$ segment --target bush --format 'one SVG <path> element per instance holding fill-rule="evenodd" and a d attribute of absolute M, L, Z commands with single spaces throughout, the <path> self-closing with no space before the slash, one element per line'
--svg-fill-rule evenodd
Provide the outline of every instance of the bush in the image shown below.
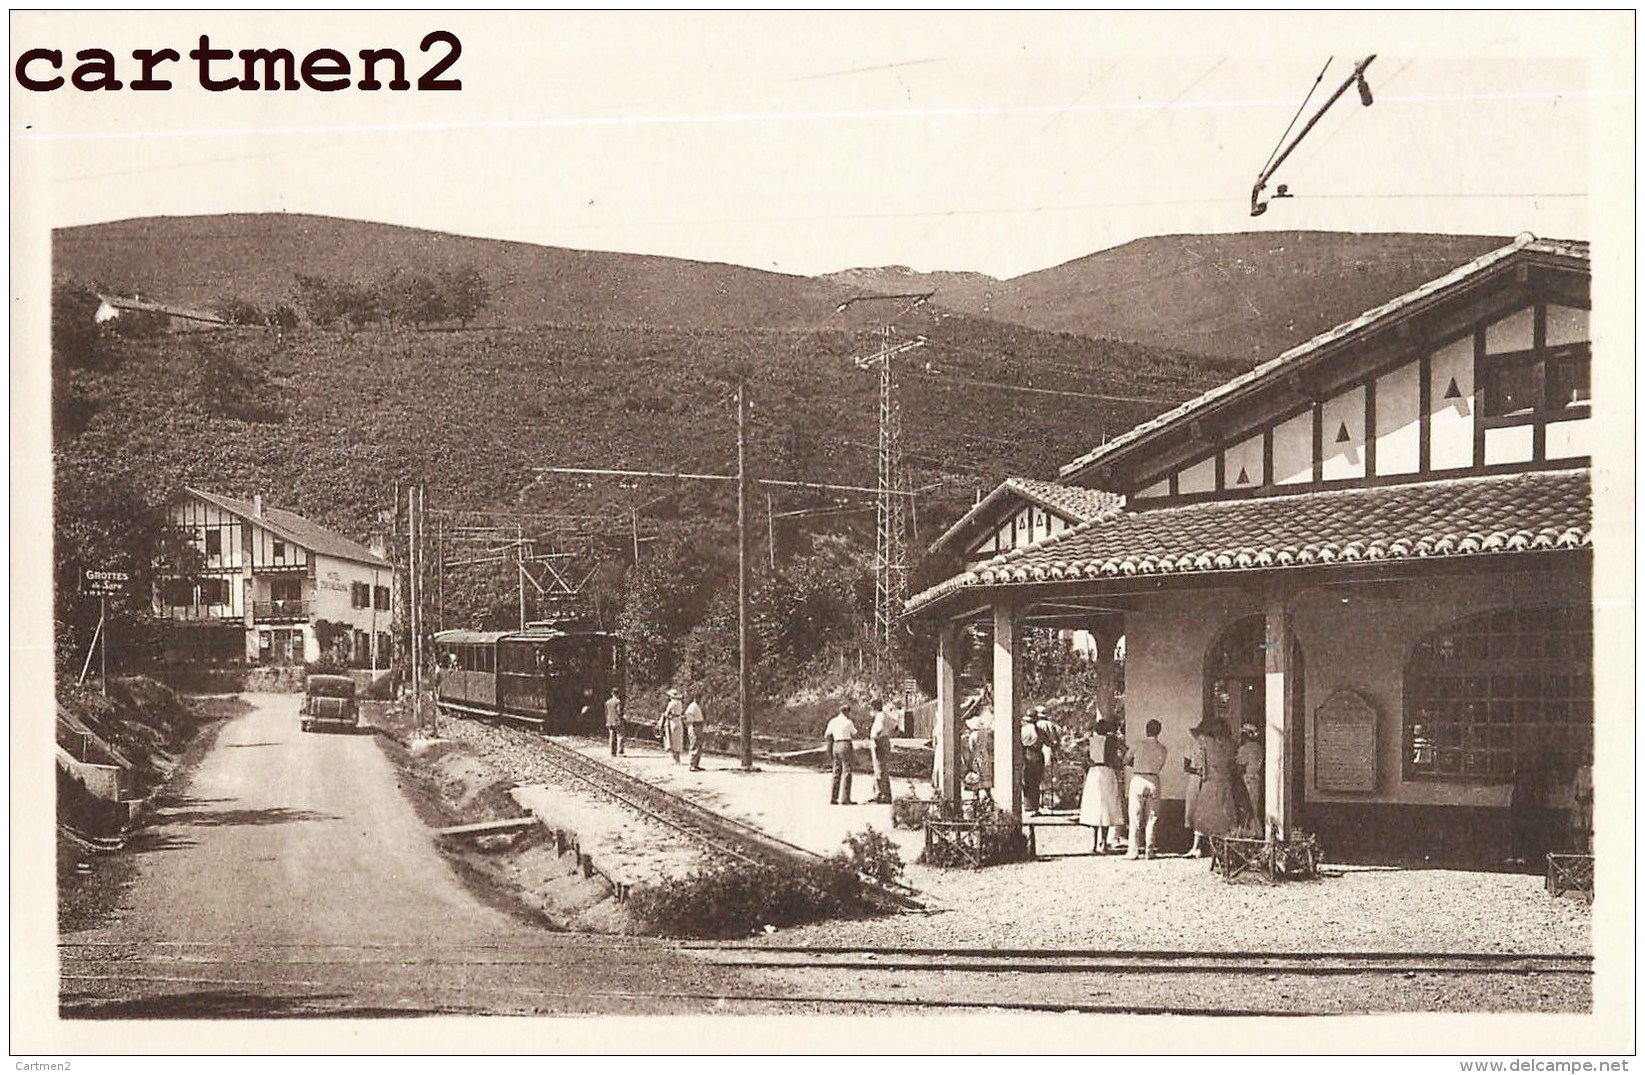
<path fill-rule="evenodd" d="M 848 836 L 846 841 L 847 851 L 844 856 L 847 866 L 856 873 L 881 884 L 891 883 L 901 876 L 904 864 L 897 844 L 888 836 L 869 826 L 860 832 Z"/>
<path fill-rule="evenodd" d="M 725 939 L 758 933 L 766 926 L 783 926 L 863 913 L 866 909 L 856 871 L 843 854 L 814 863 L 792 864 L 777 867 L 739 862 L 716 862 L 681 880 L 635 890 L 628 901 L 633 914 L 646 931 L 669 936 Z"/>

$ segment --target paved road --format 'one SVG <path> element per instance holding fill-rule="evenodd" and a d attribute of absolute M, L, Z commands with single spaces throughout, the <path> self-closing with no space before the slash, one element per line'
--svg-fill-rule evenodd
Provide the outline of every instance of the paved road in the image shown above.
<path fill-rule="evenodd" d="M 708 1011 L 735 978 L 654 944 L 553 933 L 485 905 L 455 876 L 397 786 L 397 774 L 371 734 L 305 734 L 299 731 L 296 695 L 247 695 L 253 709 L 224 725 L 212 749 L 158 806 L 140 844 L 138 873 L 110 923 L 61 937 L 61 1013 L 70 1018 L 476 1013 Z"/>

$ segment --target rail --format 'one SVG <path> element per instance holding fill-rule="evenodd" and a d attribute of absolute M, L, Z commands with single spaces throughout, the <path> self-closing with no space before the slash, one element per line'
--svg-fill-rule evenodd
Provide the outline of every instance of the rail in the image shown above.
<path fill-rule="evenodd" d="M 253 601 L 253 615 L 255 620 L 263 621 L 286 620 L 300 620 L 308 618 L 311 603 L 301 599 Z"/>

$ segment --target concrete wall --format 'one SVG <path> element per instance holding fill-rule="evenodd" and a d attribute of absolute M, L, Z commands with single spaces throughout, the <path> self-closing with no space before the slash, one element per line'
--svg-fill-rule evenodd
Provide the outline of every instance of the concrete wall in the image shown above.
<path fill-rule="evenodd" d="M 81 762 L 59 746 L 56 753 L 58 765 L 81 781 L 92 795 L 110 802 L 119 802 L 124 797 L 122 793 L 126 783 L 124 770 L 116 766 Z"/>

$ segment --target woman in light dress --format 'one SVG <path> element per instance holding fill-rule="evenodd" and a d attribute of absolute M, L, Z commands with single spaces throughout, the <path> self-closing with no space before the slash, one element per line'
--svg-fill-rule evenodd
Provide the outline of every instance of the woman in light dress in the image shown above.
<path fill-rule="evenodd" d="M 1120 771 L 1124 761 L 1124 749 L 1107 719 L 1098 719 L 1089 746 L 1091 765 L 1086 774 L 1080 805 L 1079 823 L 1093 828 L 1093 852 L 1120 851 L 1118 829 L 1126 825 L 1125 809 L 1120 786 Z"/>

